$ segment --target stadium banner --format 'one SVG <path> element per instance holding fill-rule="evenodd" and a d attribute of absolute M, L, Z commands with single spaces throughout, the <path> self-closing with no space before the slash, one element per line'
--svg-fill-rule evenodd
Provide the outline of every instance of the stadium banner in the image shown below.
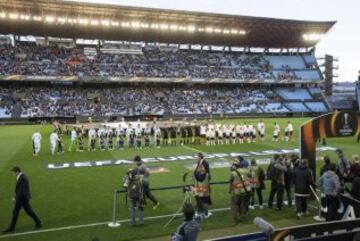
<path fill-rule="evenodd" d="M 95 167 L 113 166 L 122 165 L 130 165 L 135 163 L 131 160 L 123 160 L 105 160 L 91 161 L 75 162 L 59 163 L 55 163 L 47 164 L 46 169 L 54 170 L 74 168 Z M 247 152 L 216 153 L 210 153 L 204 154 L 204 158 L 209 160 L 214 159 L 215 161 L 221 159 L 221 160 L 234 158 L 238 156 L 248 157 L 257 156 L 267 156 L 277 154 L 282 154 L 299 153 L 300 149 L 296 148 L 297 149 L 288 149 L 270 150 Z M 171 162 L 180 161 L 197 160 L 197 154 L 195 155 L 166 156 L 164 157 L 150 157 L 142 158 L 143 163 L 150 163 Z M 317 148 L 317 151 L 333 151 L 337 148 L 327 146 Z M 271 160 L 263 159 L 259 159 L 258 162 L 259 165 L 269 164 Z M 219 165 L 224 168 L 224 163 L 219 163 L 214 165 Z"/>
<path fill-rule="evenodd" d="M 337 112 L 330 113 L 314 118 L 303 124 L 300 128 L 300 140 L 301 158 L 308 160 L 309 166 L 312 169 L 313 173 L 316 173 L 316 142 L 326 138 L 337 137 L 345 137 L 358 136 L 360 133 L 360 113 L 351 111 L 340 111 L 342 112 L 335 111 Z"/>

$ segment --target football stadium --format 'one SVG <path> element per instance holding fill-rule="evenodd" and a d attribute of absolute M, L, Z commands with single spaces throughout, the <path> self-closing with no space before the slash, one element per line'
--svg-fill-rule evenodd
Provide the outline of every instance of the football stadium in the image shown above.
<path fill-rule="evenodd" d="M 39 0 L 0 0 L 0 229 L 0 240 L 13 241 L 69 241 L 102 240 L 181 241 L 212 240 L 224 241 L 297 240 L 311 241 L 324 240 L 359 240 L 360 214 L 360 80 L 349 83 L 335 83 L 337 59 L 330 54 L 317 59 L 316 46 L 337 25 L 337 21 L 318 21 L 283 19 L 213 13 L 67 1 Z"/>

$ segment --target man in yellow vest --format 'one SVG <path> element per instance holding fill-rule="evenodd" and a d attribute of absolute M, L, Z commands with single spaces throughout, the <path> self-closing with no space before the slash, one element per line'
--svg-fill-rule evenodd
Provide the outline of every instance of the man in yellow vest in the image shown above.
<path fill-rule="evenodd" d="M 199 215 L 202 214 L 206 216 L 207 217 L 211 215 L 212 214 L 208 212 L 208 206 L 211 205 L 210 188 L 210 182 L 211 178 L 210 169 L 209 163 L 205 160 L 203 155 L 204 154 L 200 153 L 198 155 L 198 159 L 196 167 L 194 171 L 194 178 L 195 182 L 194 189 L 194 193 L 197 204 L 197 211 Z"/>
<path fill-rule="evenodd" d="M 231 211 L 232 217 L 235 223 L 243 219 L 248 210 L 251 192 L 250 175 L 248 168 L 244 166 L 244 163 L 241 163 L 239 159 L 235 159 L 234 167 L 231 172 L 230 179 L 229 194 L 231 194 Z"/>

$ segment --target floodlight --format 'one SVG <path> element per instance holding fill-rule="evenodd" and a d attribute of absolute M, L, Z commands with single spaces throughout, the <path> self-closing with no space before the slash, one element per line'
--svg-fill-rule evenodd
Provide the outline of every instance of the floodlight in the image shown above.
<path fill-rule="evenodd" d="M 5 12 L 1 12 L 0 14 L 0 18 L 6 18 L 6 13 Z"/>
<path fill-rule="evenodd" d="M 51 23 L 55 21 L 55 17 L 53 16 L 46 16 L 45 19 L 45 21 Z"/>
<path fill-rule="evenodd" d="M 214 31 L 212 27 L 206 27 L 205 30 L 206 32 L 211 33 Z"/>
<path fill-rule="evenodd" d="M 193 32 L 197 29 L 196 28 L 194 25 L 189 25 L 188 24 L 187 29 L 189 32 Z"/>
<path fill-rule="evenodd" d="M 90 24 L 96 26 L 98 25 L 98 21 L 96 20 L 91 20 Z"/>
<path fill-rule="evenodd" d="M 18 17 L 19 17 L 17 13 L 10 13 L 9 16 L 10 19 L 18 19 Z"/>
<path fill-rule="evenodd" d="M 166 30 L 170 27 L 166 24 L 161 24 L 160 27 L 161 30 Z"/>

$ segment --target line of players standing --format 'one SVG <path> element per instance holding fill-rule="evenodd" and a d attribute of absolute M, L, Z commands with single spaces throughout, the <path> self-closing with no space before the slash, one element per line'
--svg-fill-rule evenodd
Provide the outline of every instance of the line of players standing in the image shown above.
<path fill-rule="evenodd" d="M 244 123 L 243 125 L 223 124 L 215 124 L 211 122 L 198 126 L 194 125 L 165 127 L 159 127 L 156 122 L 152 124 L 147 123 L 144 129 L 140 124 L 133 125 L 125 122 L 120 124 L 114 129 L 108 126 L 104 125 L 97 129 L 93 127 L 86 131 L 83 126 L 79 128 L 75 127 L 71 130 L 66 127 L 65 132 L 70 138 L 70 143 L 67 151 L 85 151 L 84 137 L 88 136 L 88 151 L 103 150 L 123 149 L 125 146 L 131 148 L 138 148 L 154 146 L 158 148 L 169 145 L 175 146 L 179 140 L 181 145 L 188 144 L 202 144 L 211 145 L 245 143 L 250 143 L 255 142 L 257 137 L 261 143 L 265 140 L 266 126 L 262 120 L 258 123 L 256 128 L 251 124 Z M 50 136 L 50 144 L 51 154 L 61 154 L 64 150 L 64 144 L 62 139 L 63 131 L 60 125 L 55 123 L 53 132 Z M 41 135 L 38 130 L 32 135 L 33 145 L 33 155 L 38 155 L 41 147 Z M 294 129 L 290 120 L 286 126 L 284 132 L 284 141 L 292 141 Z M 274 122 L 272 141 L 279 141 L 281 132 L 279 124 Z"/>
<path fill-rule="evenodd" d="M 249 143 L 256 142 L 256 138 L 258 137 L 259 141 L 262 142 L 265 140 L 266 127 L 264 122 L 261 119 L 255 128 L 254 125 L 245 122 L 243 125 L 239 124 L 235 125 L 231 124 L 211 124 L 213 123 L 206 124 L 200 127 L 201 136 L 206 137 L 206 145 L 230 144 L 234 144 L 238 143 L 242 144 L 246 142 Z M 286 126 L 284 132 L 284 141 L 291 141 L 293 137 L 294 129 L 292 123 L 289 121 Z M 279 124 L 275 122 L 273 129 L 273 134 L 272 141 L 279 141 L 280 137 L 281 130 Z"/>

